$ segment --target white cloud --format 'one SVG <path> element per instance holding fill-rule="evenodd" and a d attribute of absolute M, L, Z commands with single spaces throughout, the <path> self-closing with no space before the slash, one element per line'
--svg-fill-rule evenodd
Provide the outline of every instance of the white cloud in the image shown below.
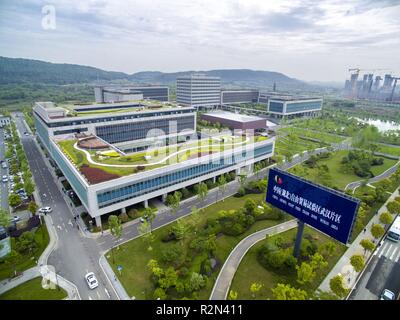
<path fill-rule="evenodd" d="M 189 69 L 234 68 L 250 68 L 280 71 L 301 79 L 310 80 L 343 80 L 346 75 L 346 68 L 353 65 L 375 68 L 387 66 L 400 74 L 399 59 L 395 59 L 400 52 L 400 3 L 393 1 L 331 0 L 321 1 L 314 0 L 224 1 L 207 0 L 197 1 L 136 0 L 90 1 L 67 0 L 51 1 L 39 1 L 31 0 L 23 7 L 16 7 L 11 1 L 0 4 L 0 12 L 8 12 L 0 24 L 0 41 L 8 44 L 0 50 L 2 55 L 32 57 L 39 59 L 85 64 L 128 72 L 147 70 L 171 71 Z M 57 31 L 40 30 L 40 23 L 40 8 L 49 2 L 55 4 L 57 15 Z M 28 22 L 35 27 L 26 28 Z"/>

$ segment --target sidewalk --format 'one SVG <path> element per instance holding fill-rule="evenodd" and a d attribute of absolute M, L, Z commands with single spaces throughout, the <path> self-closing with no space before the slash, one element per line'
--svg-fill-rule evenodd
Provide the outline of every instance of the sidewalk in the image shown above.
<path fill-rule="evenodd" d="M 251 234 L 239 242 L 227 258 L 219 273 L 210 296 L 209 300 L 226 300 L 228 293 L 230 287 L 235 274 L 243 258 L 251 247 L 260 241 L 265 239 L 267 235 L 275 235 L 297 227 L 298 221 L 294 219 L 288 221 L 256 232 Z"/>
<path fill-rule="evenodd" d="M 136 298 L 132 297 L 131 299 L 127 293 L 117 277 L 116 276 L 108 262 L 103 254 L 100 258 L 99 261 L 100 266 L 102 269 L 107 278 L 119 299 L 122 300 L 131 300 Z"/>
<path fill-rule="evenodd" d="M 374 215 L 365 228 L 366 228 L 366 232 L 362 231 L 349 247 L 334 267 L 322 282 L 319 287 L 320 290 L 325 291 L 331 291 L 329 283 L 331 279 L 335 276 L 339 274 L 344 276 L 346 283 L 348 288 L 353 288 L 357 281 L 360 273 L 356 273 L 354 269 L 350 263 L 350 259 L 352 255 L 358 254 L 363 255 L 366 262 L 369 262 L 369 258 L 373 255 L 373 252 L 368 252 L 364 257 L 364 250 L 360 244 L 360 241 L 364 239 L 369 239 L 374 242 L 374 238 L 370 231 L 372 224 L 379 224 L 379 218 L 380 214 L 387 211 L 386 206 L 388 202 L 393 201 L 395 197 L 399 196 L 399 187 L 392 194 L 385 203 L 378 211 L 378 213 Z M 368 266 L 366 265 L 363 270 Z M 376 242 L 380 244 L 380 241 Z M 380 246 L 378 244 L 377 248 Z"/>

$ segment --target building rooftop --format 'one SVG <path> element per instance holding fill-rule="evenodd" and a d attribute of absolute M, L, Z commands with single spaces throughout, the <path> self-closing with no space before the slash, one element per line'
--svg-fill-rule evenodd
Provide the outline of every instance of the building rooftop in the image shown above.
<path fill-rule="evenodd" d="M 271 100 L 289 101 L 307 100 L 311 100 L 322 99 L 322 97 L 313 97 L 299 96 L 295 96 L 277 95 L 272 95 L 268 98 Z M 264 94 L 267 95 L 269 94 Z"/>
<path fill-rule="evenodd" d="M 263 136 L 239 136 L 224 135 L 198 140 L 189 141 L 175 145 L 154 147 L 148 150 L 129 154 L 125 154 L 111 145 L 105 146 L 96 145 L 96 149 L 92 148 L 85 139 L 92 139 L 96 136 L 77 138 L 76 135 L 70 134 L 63 136 L 59 136 L 54 139 L 58 147 L 76 168 L 89 184 L 95 184 L 146 171 L 187 161 L 221 152 L 239 148 L 270 139 Z"/>
<path fill-rule="evenodd" d="M 214 112 L 210 112 L 203 115 L 209 116 L 216 117 L 214 118 L 219 118 L 236 121 L 241 122 L 249 122 L 261 120 L 265 120 L 265 119 L 260 117 L 247 115 L 229 112 L 223 111 L 218 111 Z"/>
<path fill-rule="evenodd" d="M 117 113 L 144 112 L 154 110 L 161 110 L 181 108 L 189 108 L 170 102 L 163 102 L 152 100 L 137 100 L 133 101 L 109 103 L 98 103 L 94 102 L 83 104 L 84 103 L 78 104 L 69 103 L 63 104 L 56 104 L 52 102 L 38 102 L 36 103 L 47 111 L 61 112 L 63 114 L 61 117 L 81 117 L 95 115 L 107 115 Z M 60 116 L 56 117 L 60 118 Z"/>

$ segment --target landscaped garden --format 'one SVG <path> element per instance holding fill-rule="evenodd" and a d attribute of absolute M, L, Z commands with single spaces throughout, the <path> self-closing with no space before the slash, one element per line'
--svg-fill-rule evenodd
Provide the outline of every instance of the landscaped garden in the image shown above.
<path fill-rule="evenodd" d="M 230 290 L 230 297 L 236 296 L 237 299 L 249 300 L 254 299 L 274 299 L 285 300 L 291 298 L 288 291 L 298 298 L 303 299 L 309 298 L 314 299 L 323 298 L 315 292 L 319 285 L 346 250 L 345 246 L 314 229 L 306 226 L 303 236 L 299 259 L 293 258 L 293 251 L 297 228 L 267 238 L 254 245 L 246 254 L 236 272 Z M 281 293 L 285 292 L 285 296 Z"/>
<path fill-rule="evenodd" d="M 231 251 L 241 239 L 254 232 L 282 222 L 288 219 L 281 211 L 271 208 L 263 202 L 265 192 L 249 193 L 243 196 L 233 196 L 212 205 L 202 210 L 196 210 L 188 216 L 136 239 L 130 241 L 107 253 L 107 259 L 127 291 L 129 295 L 139 299 L 149 299 L 162 298 L 177 299 L 186 297 L 192 299 L 208 299 L 217 276 L 222 265 Z M 120 275 L 117 269 L 117 265 L 124 266 Z M 246 189 L 250 192 L 257 192 L 254 190 Z"/>
<path fill-rule="evenodd" d="M 44 289 L 42 286 L 42 278 L 38 277 L 28 281 L 0 295 L 0 300 L 59 300 L 63 299 L 67 297 L 67 293 L 64 289 L 60 288 L 50 289 Z"/>
<path fill-rule="evenodd" d="M 268 138 L 261 136 L 252 137 L 232 136 L 226 135 L 195 141 L 190 141 L 177 145 L 155 148 L 147 151 L 139 152 L 133 154 L 116 156 L 114 151 L 111 156 L 107 156 L 104 152 L 98 152 L 91 150 L 85 151 L 74 146 L 77 141 L 76 139 L 62 140 L 57 142 L 61 149 L 68 157 L 81 171 L 91 183 L 97 183 L 117 178 L 139 172 L 177 163 L 210 154 L 224 151 L 245 146 L 249 144 L 266 140 Z M 87 158 L 89 156 L 94 163 L 90 163 Z"/>
<path fill-rule="evenodd" d="M 32 267 L 36 266 L 37 261 L 49 243 L 49 236 L 45 224 L 43 224 L 35 230 L 23 232 L 19 237 L 11 237 L 11 253 L 0 261 L 0 280 L 12 277 Z"/>

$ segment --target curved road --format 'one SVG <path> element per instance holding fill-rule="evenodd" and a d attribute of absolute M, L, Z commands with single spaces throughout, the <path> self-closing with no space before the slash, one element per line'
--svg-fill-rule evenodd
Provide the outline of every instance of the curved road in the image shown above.
<path fill-rule="evenodd" d="M 240 241 L 238 245 L 233 249 L 223 265 L 215 283 L 211 294 L 209 300 L 225 300 L 227 296 L 231 283 L 238 267 L 241 261 L 246 254 L 249 249 L 258 242 L 265 239 L 266 235 L 274 235 L 279 233 L 284 232 L 297 227 L 297 220 L 293 219 L 293 220 L 288 221 L 266 229 L 261 230 L 252 234 Z"/>

